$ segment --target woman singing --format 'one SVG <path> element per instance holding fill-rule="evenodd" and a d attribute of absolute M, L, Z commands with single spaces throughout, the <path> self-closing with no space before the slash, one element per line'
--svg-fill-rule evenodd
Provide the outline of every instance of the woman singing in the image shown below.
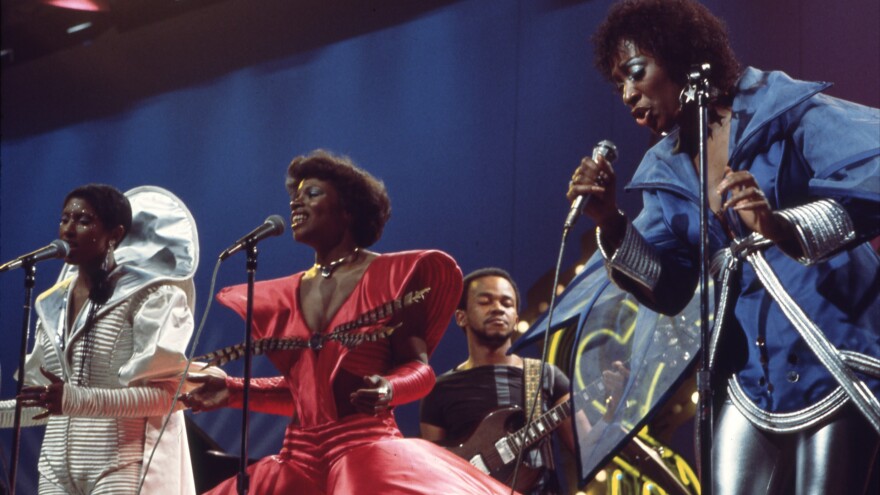
<path fill-rule="evenodd" d="M 38 297 L 35 305 L 38 318 L 34 351 L 27 357 L 25 383 L 21 396 L 23 425 L 48 424 L 39 458 L 39 494 L 135 494 L 142 479 L 145 461 L 154 448 L 185 361 L 184 351 L 192 332 L 193 277 L 198 261 L 198 238 L 195 222 L 185 205 L 171 193 L 156 187 L 139 187 L 126 194 L 108 185 L 90 184 L 75 189 L 65 197 L 58 236 L 71 246 L 58 284 Z M 187 494 L 195 493 L 182 412 L 174 412 L 144 479 L 142 493 Z M 5 428 L 13 424 L 14 400 L 0 402 L 0 420 Z"/>
<path fill-rule="evenodd" d="M 641 192 L 645 208 L 632 224 L 617 208 L 614 171 L 606 160 L 584 158 L 574 174 L 567 196 L 593 195 L 584 212 L 598 224 L 598 243 L 611 279 L 651 308 L 672 315 L 681 309 L 692 296 L 699 273 L 699 185 L 697 112 L 684 93 L 688 74 L 697 64 L 710 64 L 708 155 L 709 252 L 720 271 L 715 280 L 720 292 L 712 348 L 706 350 L 714 369 L 720 406 L 716 416 L 713 452 L 714 494 L 862 493 L 877 452 L 880 415 L 880 259 L 866 241 L 880 233 L 880 115 L 875 109 L 823 95 L 829 84 L 795 81 L 783 73 L 740 68 L 731 50 L 723 23 L 694 0 L 635 0 L 616 3 L 593 37 L 598 69 L 617 86 L 621 98 L 637 123 L 650 129 L 660 140 L 647 152 L 628 187 Z"/>
<path fill-rule="evenodd" d="M 383 184 L 345 158 L 321 151 L 295 158 L 289 166 L 286 184 L 290 197 L 291 223 L 294 239 L 315 249 L 315 265 L 304 272 L 256 284 L 253 304 L 255 347 L 263 347 L 282 376 L 251 380 L 250 409 L 290 417 L 281 452 L 249 467 L 251 493 L 350 494 L 509 493 L 509 489 L 446 450 L 419 439 L 403 439 L 392 413 L 393 406 L 417 400 L 430 392 L 436 378 L 427 360 L 447 326 L 461 292 L 461 273 L 453 259 L 440 251 L 416 251 L 380 254 L 365 249 L 377 241 L 390 214 L 390 203 Z M 241 407 L 242 379 L 204 378 L 204 385 L 184 398 L 196 412 L 224 406 Z M 246 286 L 223 289 L 217 299 L 243 316 L 246 310 Z M 210 493 L 236 493 L 236 480 L 230 478 Z"/>

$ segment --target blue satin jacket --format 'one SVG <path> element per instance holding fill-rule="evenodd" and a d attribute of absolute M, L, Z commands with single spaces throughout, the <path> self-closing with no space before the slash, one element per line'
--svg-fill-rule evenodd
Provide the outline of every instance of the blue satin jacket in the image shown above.
<path fill-rule="evenodd" d="M 839 350 L 853 351 L 880 360 L 880 259 L 866 241 L 880 233 L 880 111 L 821 94 L 831 84 L 797 81 L 780 72 L 763 72 L 749 67 L 740 80 L 734 101 L 729 144 L 729 164 L 735 170 L 747 170 L 755 177 L 774 210 L 802 205 L 823 198 L 833 198 L 846 209 L 855 226 L 856 239 L 822 262 L 807 266 L 771 246 L 764 255 L 787 291 Z M 725 331 L 741 331 L 740 345 L 719 348 L 720 357 L 733 362 L 734 380 L 757 409 L 772 413 L 795 413 L 820 403 L 839 387 L 832 376 L 823 367 L 759 281 L 749 263 L 740 270 L 732 317 Z M 663 262 L 660 280 L 654 291 L 659 302 L 653 309 L 669 314 L 679 311 L 692 297 L 698 276 L 699 216 L 699 179 L 687 154 L 674 152 L 678 137 L 676 130 L 648 151 L 627 189 L 641 191 L 645 207 L 633 224 L 658 251 Z M 710 254 L 727 247 L 730 241 L 718 220 L 710 216 Z M 859 374 L 876 395 L 880 395 L 880 379 Z M 737 238 L 749 235 L 730 216 Z"/>

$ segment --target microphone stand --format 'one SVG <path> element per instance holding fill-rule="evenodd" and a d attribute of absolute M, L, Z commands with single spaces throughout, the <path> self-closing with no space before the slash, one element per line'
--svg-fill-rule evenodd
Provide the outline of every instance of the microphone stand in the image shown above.
<path fill-rule="evenodd" d="M 257 266 L 257 255 L 256 240 L 247 241 L 246 248 L 247 292 L 244 367 L 242 406 L 242 432 L 240 454 L 240 463 L 237 481 L 238 495 L 246 495 L 249 490 L 249 479 L 246 471 L 248 464 L 249 411 L 249 397 L 252 363 L 252 336 L 253 304 L 255 273 Z"/>
<path fill-rule="evenodd" d="M 711 454 L 713 439 L 712 423 L 713 417 L 712 407 L 713 397 L 711 369 L 709 365 L 710 332 L 709 323 L 709 275 L 708 218 L 708 154 L 707 150 L 708 128 L 708 105 L 710 98 L 709 72 L 711 68 L 709 64 L 702 64 L 693 68 L 688 75 L 688 83 L 687 94 L 682 97 L 695 99 L 698 109 L 700 205 L 700 277 L 699 281 L 700 297 L 700 332 L 702 355 L 701 364 L 697 374 L 697 389 L 699 393 L 697 435 L 697 444 L 700 463 L 701 495 L 712 495 L 712 475 Z"/>
<path fill-rule="evenodd" d="M 23 308 L 22 329 L 22 337 L 20 349 L 16 398 L 18 397 L 21 393 L 25 379 L 25 364 L 27 353 L 27 344 L 29 333 L 32 305 L 32 295 L 35 284 L 35 261 L 23 261 L 22 268 L 25 272 L 25 299 Z M 16 400 L 13 430 L 10 475 L 9 481 L 10 487 L 10 495 L 15 495 L 18 460 L 20 448 L 21 425 L 22 405 Z"/>

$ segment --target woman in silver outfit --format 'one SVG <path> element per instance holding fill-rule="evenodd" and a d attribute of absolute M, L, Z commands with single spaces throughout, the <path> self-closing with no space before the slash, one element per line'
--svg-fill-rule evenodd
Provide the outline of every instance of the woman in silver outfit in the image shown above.
<path fill-rule="evenodd" d="M 69 192 L 63 204 L 58 236 L 71 246 L 57 284 L 36 299 L 37 320 L 34 349 L 26 361 L 25 385 L 19 398 L 23 406 L 22 425 L 47 425 L 38 463 L 40 494 L 135 494 L 143 476 L 142 493 L 191 494 L 195 492 L 182 411 L 173 412 L 145 477 L 143 468 L 158 439 L 159 431 L 169 412 L 177 380 L 185 364 L 184 350 L 192 334 L 194 293 L 192 279 L 198 263 L 198 238 L 195 222 L 185 205 L 172 193 L 151 185 L 131 190 L 125 195 L 109 185 L 89 184 Z M 0 426 L 12 427 L 15 399 L 0 402 Z"/>

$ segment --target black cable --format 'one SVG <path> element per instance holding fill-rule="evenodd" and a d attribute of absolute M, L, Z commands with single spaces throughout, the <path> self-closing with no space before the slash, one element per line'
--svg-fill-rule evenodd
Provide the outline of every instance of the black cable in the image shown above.
<path fill-rule="evenodd" d="M 552 321 L 556 300 L 556 295 L 563 256 L 568 235 L 571 229 L 571 225 L 566 225 L 563 229 L 563 233 L 556 265 L 555 269 L 550 301 L 548 311 L 546 330 L 544 334 L 543 347 L 541 359 L 541 368 L 539 376 L 538 385 L 535 392 L 535 396 L 528 413 L 523 431 L 528 432 L 534 420 L 537 407 L 541 398 L 542 393 L 549 346 L 549 338 L 552 328 Z M 511 483 L 511 495 L 515 494 L 515 488 L 520 466 L 525 448 L 519 448 L 515 464 L 514 472 Z"/>
<path fill-rule="evenodd" d="M 207 303 L 198 327 L 195 333 L 187 358 L 187 362 L 172 400 L 171 406 L 159 431 L 159 434 L 148 459 L 144 466 L 136 495 L 140 495 L 148 471 L 155 453 L 159 445 L 165 430 L 174 412 L 185 384 L 195 351 L 198 345 L 200 337 L 205 325 L 213 300 L 213 295 L 219 269 L 222 261 L 218 259 L 212 274 L 209 292 L 208 291 Z"/>

